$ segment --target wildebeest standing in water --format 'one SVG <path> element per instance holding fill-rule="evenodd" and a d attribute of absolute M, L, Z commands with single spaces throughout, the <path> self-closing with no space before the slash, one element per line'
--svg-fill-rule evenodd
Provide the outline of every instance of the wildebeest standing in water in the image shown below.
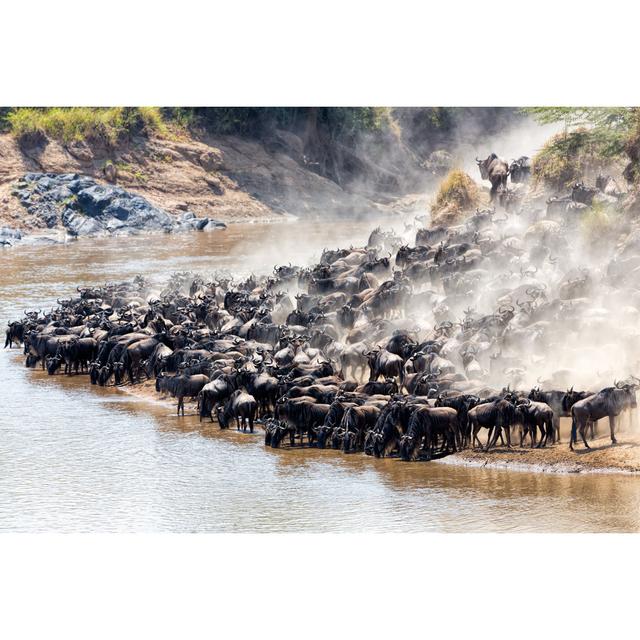
<path fill-rule="evenodd" d="M 509 167 L 506 161 L 498 157 L 495 153 L 491 153 L 485 160 L 476 159 L 482 179 L 491 181 L 491 187 L 490 195 L 492 203 L 499 190 L 506 190 L 507 186 L 507 180 L 509 173 Z"/>

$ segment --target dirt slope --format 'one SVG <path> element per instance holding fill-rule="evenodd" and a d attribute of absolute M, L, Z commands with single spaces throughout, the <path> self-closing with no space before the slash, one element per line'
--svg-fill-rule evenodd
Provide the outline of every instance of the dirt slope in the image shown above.
<path fill-rule="evenodd" d="M 389 206 L 380 204 L 359 195 L 347 192 L 335 183 L 311 171 L 282 151 L 269 151 L 260 143 L 231 136 L 171 139 L 138 137 L 121 144 L 116 148 L 84 143 L 63 144 L 53 140 L 43 140 L 31 145 L 20 144 L 9 134 L 0 135 L 0 224 L 24 230 L 30 230 L 22 208 L 11 194 L 12 186 L 18 178 L 28 172 L 81 173 L 106 182 L 105 167 L 112 164 L 117 174 L 112 182 L 145 198 L 154 205 L 174 214 L 189 210 L 197 215 L 227 222 L 253 219 L 272 220 L 288 214 L 304 216 L 355 215 L 391 210 Z"/>

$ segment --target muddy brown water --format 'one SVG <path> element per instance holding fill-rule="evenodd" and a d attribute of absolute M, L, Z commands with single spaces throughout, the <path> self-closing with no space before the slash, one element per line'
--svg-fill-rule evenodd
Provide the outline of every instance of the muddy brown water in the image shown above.
<path fill-rule="evenodd" d="M 18 532 L 488 532 L 603 532 L 640 530 L 640 477 L 617 475 L 561 475 L 459 467 L 438 463 L 412 463 L 309 449 L 265 449 L 261 433 L 252 436 L 218 430 L 217 425 L 200 424 L 196 416 L 176 417 L 170 407 L 132 397 L 120 389 L 90 387 L 85 377 L 48 376 L 25 369 L 17 349 L 0 353 L 0 530 Z M 18 248 L 3 252 L 0 270 L 0 322 L 21 316 L 23 309 L 52 307 L 56 298 L 74 294 L 76 285 L 128 279 L 138 272 L 156 279 L 178 270 L 210 271 L 224 267 L 237 274 L 270 269 L 275 262 L 316 260 L 322 247 L 363 243 L 372 224 L 325 224 L 295 222 L 282 225 L 236 225 L 220 233 L 85 240 L 59 246 Z"/>

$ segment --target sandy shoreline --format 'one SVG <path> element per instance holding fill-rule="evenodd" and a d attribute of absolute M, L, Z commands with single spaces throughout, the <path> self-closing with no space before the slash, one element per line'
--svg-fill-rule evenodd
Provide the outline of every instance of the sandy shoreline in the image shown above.
<path fill-rule="evenodd" d="M 563 442 L 541 449 L 522 448 L 515 446 L 510 450 L 505 447 L 498 447 L 486 453 L 480 450 L 468 449 L 435 461 L 440 464 L 539 473 L 570 474 L 581 473 L 640 475 L 640 436 L 625 429 L 618 434 L 618 444 L 611 446 L 607 429 L 600 425 L 599 434 L 590 444 L 592 450 L 587 450 L 579 444 L 574 452 L 570 451 L 567 437 L 563 436 Z M 140 399 L 172 407 L 175 411 L 176 401 L 171 397 L 162 398 L 155 392 L 155 382 L 151 380 L 134 386 L 124 385 L 117 389 Z M 185 413 L 196 414 L 196 402 L 185 401 Z"/>

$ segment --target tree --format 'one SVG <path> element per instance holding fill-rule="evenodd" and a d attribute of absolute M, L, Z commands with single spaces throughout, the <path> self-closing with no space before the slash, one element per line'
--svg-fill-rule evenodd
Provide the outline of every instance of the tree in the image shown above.
<path fill-rule="evenodd" d="M 640 181 L 640 107 L 536 107 L 525 110 L 542 124 L 561 122 L 565 125 L 564 141 L 574 147 L 577 140 L 582 149 L 588 148 L 591 152 L 607 158 L 622 157 L 626 154 L 629 162 L 624 171 L 625 178 L 631 183 Z M 556 143 L 560 148 L 563 143 L 563 137 L 559 136 Z"/>

